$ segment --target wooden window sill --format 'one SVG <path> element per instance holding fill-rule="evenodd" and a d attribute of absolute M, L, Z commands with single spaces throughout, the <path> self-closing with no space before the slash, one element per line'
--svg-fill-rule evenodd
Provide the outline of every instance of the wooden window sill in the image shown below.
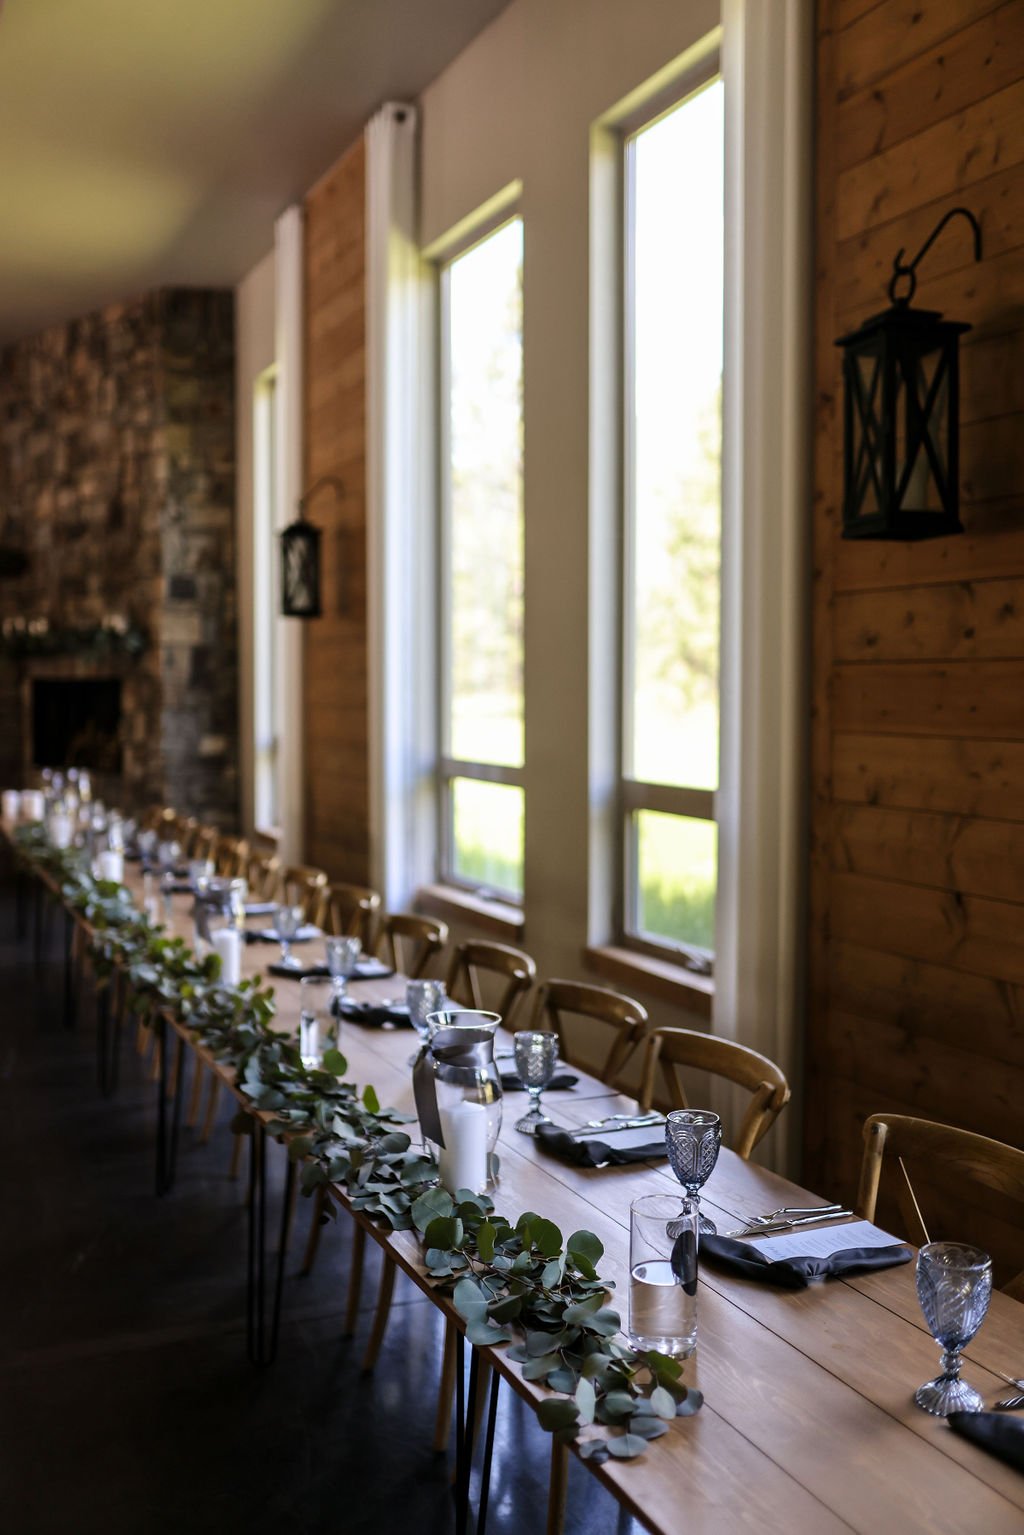
<path fill-rule="evenodd" d="M 416 901 L 417 908 L 442 918 L 469 923 L 501 941 L 515 943 L 521 940 L 524 929 L 524 917 L 521 909 L 505 902 L 483 898 L 470 891 L 442 884 L 434 884 L 422 888 L 417 892 Z"/>
<path fill-rule="evenodd" d="M 675 963 L 631 949 L 614 945 L 588 946 L 583 953 L 585 966 L 608 980 L 675 1005 L 704 1019 L 710 1020 L 714 996 L 714 978 L 696 974 Z"/>

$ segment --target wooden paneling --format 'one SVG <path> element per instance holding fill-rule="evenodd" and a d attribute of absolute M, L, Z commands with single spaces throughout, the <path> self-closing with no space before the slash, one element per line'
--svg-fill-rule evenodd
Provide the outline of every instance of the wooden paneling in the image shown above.
<path fill-rule="evenodd" d="M 365 447 L 365 153 L 361 139 L 308 195 L 305 202 L 305 432 L 307 485 L 324 474 L 340 477 L 345 491 L 338 501 L 326 489 L 311 508 L 311 516 L 323 530 L 323 616 L 305 626 L 306 859 L 336 878 L 365 884 L 369 879 Z"/>
<path fill-rule="evenodd" d="M 810 961 L 806 1175 L 837 1198 L 853 1196 L 860 1162 L 859 1126 L 866 1114 L 887 1108 L 951 1121 L 1020 1144 L 1024 1126 L 1024 451 L 1024 4 L 989 0 L 819 0 L 816 351 Z M 897 249 L 914 254 L 942 213 L 957 202 L 981 217 L 985 259 L 975 265 L 966 229 L 948 229 L 920 270 L 917 303 L 975 325 L 963 346 L 961 503 L 966 535 L 917 545 L 842 541 L 839 535 L 842 474 L 840 355 L 833 338 L 887 305 L 886 286 Z M 1021 1239 L 998 1204 L 982 1198 L 956 1228 L 1005 1256 Z M 929 1193 L 954 1227 L 960 1192 L 936 1187 Z"/>

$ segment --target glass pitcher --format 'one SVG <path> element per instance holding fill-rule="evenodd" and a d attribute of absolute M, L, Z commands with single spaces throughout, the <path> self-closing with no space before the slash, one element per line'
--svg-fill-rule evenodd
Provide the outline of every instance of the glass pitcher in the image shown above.
<path fill-rule="evenodd" d="M 502 1019 L 496 1013 L 462 1009 L 432 1013 L 427 1020 L 431 1032 L 415 1063 L 414 1082 L 417 1111 L 427 1145 L 436 1158 L 441 1184 L 453 1194 L 463 1188 L 479 1194 L 493 1186 L 492 1159 L 502 1122 L 502 1091 L 500 1077 L 494 1058 L 494 1037 Z"/>

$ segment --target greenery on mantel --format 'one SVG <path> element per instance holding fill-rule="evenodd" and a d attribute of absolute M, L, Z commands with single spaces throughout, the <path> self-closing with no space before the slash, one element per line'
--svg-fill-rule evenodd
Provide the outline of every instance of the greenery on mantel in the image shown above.
<path fill-rule="evenodd" d="M 328 1183 L 343 1186 L 353 1208 L 394 1230 L 415 1229 L 424 1244 L 424 1266 L 466 1322 L 466 1339 L 475 1346 L 506 1346 L 526 1377 L 559 1393 L 539 1403 L 538 1420 L 564 1442 L 576 1441 L 581 1429 L 597 1422 L 619 1432 L 580 1440 L 578 1453 L 585 1459 L 633 1458 L 667 1429 L 668 1420 L 698 1411 L 703 1395 L 681 1384 L 681 1363 L 663 1354 L 635 1351 L 620 1335 L 620 1315 L 606 1304 L 609 1287 L 597 1271 L 604 1247 L 594 1234 L 581 1229 L 565 1239 L 555 1224 L 528 1211 L 514 1224 L 495 1212 L 491 1199 L 461 1189 L 455 1198 L 438 1185 L 436 1164 L 414 1147 L 403 1127 L 412 1117 L 381 1106 L 374 1089 L 345 1082 L 347 1063 L 338 1050 L 327 1051 L 321 1071 L 304 1068 L 295 1044 L 269 1026 L 275 1012 L 273 991 L 255 977 L 234 988 L 220 983 L 218 955 L 198 959 L 182 939 L 169 937 L 136 908 L 125 888 L 93 878 L 85 853 L 52 849 L 38 826 L 16 831 L 18 849 L 58 881 L 63 899 L 90 924 L 94 959 L 102 983 L 118 965 L 128 975 L 132 1010 L 150 1019 L 160 1009 L 188 1027 L 220 1063 L 235 1069 L 239 1086 L 257 1109 L 275 1114 L 267 1129 L 287 1142 L 289 1157 L 302 1163 L 301 1186 L 306 1195 Z M 232 1128 L 251 1131 L 251 1116 L 242 1110 Z"/>
<path fill-rule="evenodd" d="M 51 624 L 46 617 L 28 618 L 8 617 L 0 627 L 0 653 L 16 661 L 38 657 L 67 656 L 89 659 L 101 659 L 119 655 L 134 658 L 142 654 L 148 646 L 148 636 L 142 628 L 121 614 L 110 614 L 97 624 L 73 626 Z"/>

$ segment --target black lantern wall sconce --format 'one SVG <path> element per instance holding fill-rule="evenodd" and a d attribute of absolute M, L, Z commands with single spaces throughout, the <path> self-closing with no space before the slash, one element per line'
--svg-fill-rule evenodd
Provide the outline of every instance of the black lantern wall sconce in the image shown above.
<path fill-rule="evenodd" d="M 897 252 L 888 291 L 892 306 L 835 343 L 844 349 L 844 465 L 843 538 L 915 540 L 963 532 L 959 514 L 959 337 L 971 328 L 968 324 L 944 320 L 939 312 L 910 307 L 916 288 L 916 267 L 950 220 L 965 217 L 973 230 L 975 262 L 981 259 L 981 229 L 973 213 L 960 206 L 946 213 L 911 262 L 903 263 L 904 249 Z"/>
<path fill-rule="evenodd" d="M 321 586 L 321 530 L 307 519 L 305 514 L 308 504 L 324 487 L 331 486 L 339 500 L 344 492 L 343 482 L 335 476 L 323 476 L 298 500 L 298 518 L 280 533 L 281 563 L 281 609 L 283 616 L 309 619 L 322 616 Z"/>

